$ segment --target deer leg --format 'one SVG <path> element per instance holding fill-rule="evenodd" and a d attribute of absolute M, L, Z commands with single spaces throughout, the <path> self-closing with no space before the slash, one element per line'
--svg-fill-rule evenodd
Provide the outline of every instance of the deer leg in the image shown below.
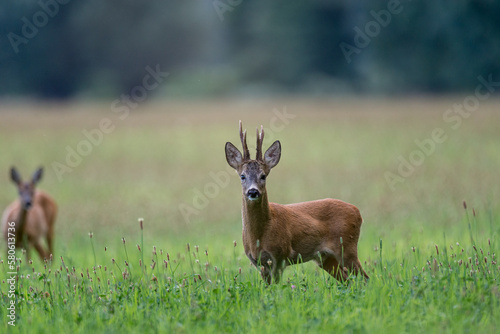
<path fill-rule="evenodd" d="M 361 273 L 365 279 L 369 279 L 369 277 L 362 267 L 360 262 L 356 255 L 355 255 L 348 257 L 346 260 L 346 266 L 348 270 L 354 272 L 355 276 Z"/>
<path fill-rule="evenodd" d="M 262 251 L 259 262 L 261 273 L 262 278 L 269 284 L 274 283 L 279 283 L 281 276 L 281 270 L 279 270 L 278 264 L 273 259 L 272 255 L 266 251 Z"/>
<path fill-rule="evenodd" d="M 270 270 L 264 266 L 261 266 L 261 276 L 264 281 L 268 284 L 270 285 L 272 282 L 272 276 Z"/>
<path fill-rule="evenodd" d="M 53 255 L 53 230 L 54 229 L 50 228 L 47 235 L 47 241 L 49 252 L 48 256 Z"/>
<path fill-rule="evenodd" d="M 47 256 L 44 250 L 39 241 L 34 241 L 33 244 L 41 259 L 43 262 L 46 258 L 48 260 Z"/>
<path fill-rule="evenodd" d="M 30 257 L 30 253 L 28 245 L 25 249 L 27 262 L 29 263 Z"/>
<path fill-rule="evenodd" d="M 341 282 L 346 282 L 348 278 L 348 276 L 346 272 L 345 272 L 343 268 L 341 268 L 337 260 L 334 256 L 331 256 L 324 258 L 322 263 L 318 263 L 322 269 L 326 271 L 332 276 L 336 279 Z"/>

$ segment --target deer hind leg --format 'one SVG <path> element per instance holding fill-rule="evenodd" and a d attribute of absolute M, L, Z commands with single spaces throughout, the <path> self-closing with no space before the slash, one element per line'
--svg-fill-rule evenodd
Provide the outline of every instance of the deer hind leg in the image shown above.
<path fill-rule="evenodd" d="M 329 256 L 327 257 L 322 259 L 322 262 L 318 262 L 318 264 L 322 269 L 326 271 L 332 276 L 340 282 L 346 282 L 348 278 L 348 275 L 346 271 L 342 268 L 340 266 L 337 260 L 334 256 Z"/>
<path fill-rule="evenodd" d="M 51 254 L 54 255 L 53 251 L 54 243 L 54 225 L 56 217 L 57 211 L 57 207 L 54 205 L 50 211 L 47 215 L 47 223 L 48 227 L 47 236 L 47 242 L 49 250 L 49 257 Z"/>
<path fill-rule="evenodd" d="M 30 257 L 30 248 L 28 245 L 25 250 L 26 255 L 27 263 L 29 263 Z"/>
<path fill-rule="evenodd" d="M 53 255 L 53 228 L 49 227 L 49 230 L 47 234 L 47 238 L 48 252 L 48 256 Z"/>
<path fill-rule="evenodd" d="M 45 259 L 49 260 L 48 259 L 47 255 L 45 251 L 38 240 L 34 241 L 33 240 L 33 245 L 35 249 L 38 253 L 42 261 L 46 260 Z"/>
<path fill-rule="evenodd" d="M 369 277 L 362 267 L 357 255 L 354 254 L 345 258 L 345 266 L 349 271 L 354 273 L 357 277 L 358 274 L 362 274 L 365 279 L 369 279 Z"/>

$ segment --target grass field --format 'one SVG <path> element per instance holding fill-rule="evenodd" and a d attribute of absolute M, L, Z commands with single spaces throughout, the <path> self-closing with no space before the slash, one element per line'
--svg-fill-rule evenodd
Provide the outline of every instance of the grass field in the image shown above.
<path fill-rule="evenodd" d="M 498 261 L 500 223 L 500 127 L 500 100 L 487 100 L 467 116 L 447 112 L 456 103 L 463 103 L 463 96 L 443 99 L 359 100 L 293 100 L 189 101 L 142 105 L 126 114 L 116 114 L 108 104 L 3 104 L 0 115 L 0 205 L 4 207 L 17 196 L 7 170 L 14 164 L 26 178 L 41 164 L 46 170 L 40 186 L 57 200 L 60 210 L 56 223 L 55 258 L 47 265 L 35 257 L 28 263 L 19 250 L 14 298 L 10 293 L 4 239 L 1 244 L 0 332 L 25 333 L 65 332 L 226 333 L 332 333 L 496 333 L 500 325 L 500 267 Z M 371 278 L 367 283 L 355 278 L 349 285 L 340 284 L 311 263 L 287 268 L 281 283 L 267 287 L 244 254 L 241 242 L 241 189 L 237 175 L 226 164 L 223 145 L 229 140 L 239 147 L 238 126 L 239 119 L 249 131 L 249 142 L 252 152 L 255 146 L 254 128 L 262 124 L 266 129 L 265 148 L 278 138 L 282 144 L 282 159 L 268 179 L 267 188 L 271 202 L 290 203 L 332 197 L 357 205 L 364 218 L 359 245 L 359 257 Z M 15 300 L 15 327 L 8 324 L 10 300 Z M 138 218 L 144 218 L 144 230 L 140 229 Z"/>

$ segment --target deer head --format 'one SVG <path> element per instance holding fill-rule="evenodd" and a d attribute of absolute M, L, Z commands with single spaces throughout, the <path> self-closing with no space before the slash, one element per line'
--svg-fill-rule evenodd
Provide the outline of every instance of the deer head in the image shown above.
<path fill-rule="evenodd" d="M 35 187 L 37 183 L 41 180 L 43 173 L 43 168 L 37 169 L 33 175 L 31 180 L 27 182 L 23 182 L 20 175 L 15 167 L 12 167 L 10 171 L 11 179 L 16 185 L 18 189 L 19 194 L 22 208 L 25 210 L 29 210 L 33 203 L 33 199 L 35 192 Z"/>
<path fill-rule="evenodd" d="M 249 201 L 259 201 L 266 193 L 266 180 L 272 168 L 278 164 L 281 154 L 281 144 L 277 139 L 267 150 L 263 157 L 262 152 L 262 147 L 264 136 L 264 128 L 261 126 L 260 134 L 257 127 L 257 151 L 256 160 L 251 160 L 246 141 L 246 130 L 242 131 L 242 124 L 240 120 L 239 125 L 240 138 L 243 148 L 243 155 L 231 142 L 226 142 L 225 151 L 227 161 L 230 166 L 235 169 L 240 176 L 242 185 L 243 195 Z"/>

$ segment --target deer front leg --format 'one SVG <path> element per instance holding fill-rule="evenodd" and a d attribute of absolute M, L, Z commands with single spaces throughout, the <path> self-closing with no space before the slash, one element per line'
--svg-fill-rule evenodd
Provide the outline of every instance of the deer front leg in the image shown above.
<path fill-rule="evenodd" d="M 261 275 L 264 281 L 265 281 L 269 284 L 274 283 L 279 283 L 281 276 L 281 271 L 278 265 L 278 261 L 267 251 L 263 251 L 261 254 L 259 264 L 261 272 Z"/>

